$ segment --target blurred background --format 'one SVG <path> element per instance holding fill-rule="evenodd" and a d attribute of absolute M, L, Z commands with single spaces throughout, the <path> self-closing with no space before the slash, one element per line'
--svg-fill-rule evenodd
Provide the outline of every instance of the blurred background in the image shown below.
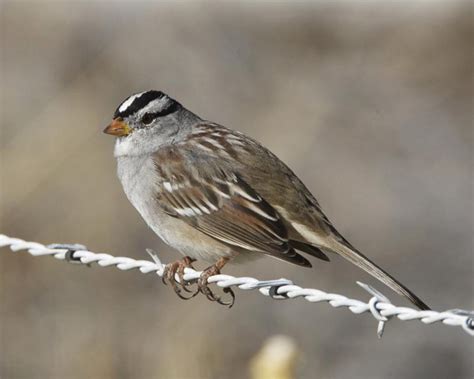
<path fill-rule="evenodd" d="M 197 3 L 1 1 L 1 7 L 0 233 L 42 243 L 79 242 L 94 251 L 148 260 L 145 248 L 154 248 L 166 263 L 180 256 L 159 240 L 130 205 L 116 177 L 112 137 L 101 133 L 119 103 L 131 93 L 153 88 L 163 90 L 203 117 L 239 130 L 259 140 L 285 161 L 313 191 L 334 224 L 351 242 L 414 291 L 434 309 L 473 308 L 473 253 L 472 4 L 466 1 L 364 2 L 201 2 Z M 295 366 L 297 378 L 473 378 L 473 341 L 458 328 L 391 321 L 382 340 L 376 338 L 376 322 L 369 316 L 300 301 L 273 301 L 253 292 L 238 292 L 235 306 L 230 310 L 199 297 L 183 302 L 154 275 L 75 265 L 2 249 L 0 256 L 0 378 L 10 378 L 230 378 L 250 378 L 251 367 L 266 339 L 282 334 L 298 351 Z M 226 273 L 267 279 L 285 277 L 303 285 L 362 299 L 370 297 L 354 284 L 357 279 L 374 285 L 399 305 L 407 302 L 344 260 L 331 256 L 332 262 L 313 261 L 314 269 L 304 269 L 267 258 L 250 265 L 225 267 Z"/>

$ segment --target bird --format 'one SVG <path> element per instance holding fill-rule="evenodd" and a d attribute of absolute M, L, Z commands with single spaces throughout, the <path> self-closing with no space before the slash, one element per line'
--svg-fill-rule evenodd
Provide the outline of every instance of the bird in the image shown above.
<path fill-rule="evenodd" d="M 203 119 L 163 92 L 156 90 L 148 90 L 130 95 L 120 103 L 104 133 L 117 137 L 113 153 L 117 161 L 117 174 L 127 197 L 151 229 L 167 244 L 181 253 L 185 257 L 167 265 L 163 274 L 164 284 L 169 283 L 180 298 L 188 299 L 200 293 L 210 300 L 229 306 L 234 304 L 235 296 L 231 289 L 224 290 L 233 298 L 226 302 L 208 287 L 208 278 L 219 273 L 228 262 L 251 262 L 260 257 L 268 256 L 303 267 L 313 267 L 307 256 L 329 261 L 330 254 L 337 254 L 368 273 L 423 310 L 431 309 L 410 290 L 359 251 L 339 233 L 322 210 L 320 204 L 305 185 L 287 165 L 263 145 L 243 133 Z M 191 291 L 183 278 L 185 267 L 193 267 L 194 261 L 203 261 L 212 264 L 203 271 L 197 282 L 197 291 Z M 183 292 L 193 293 L 186 296 Z"/>

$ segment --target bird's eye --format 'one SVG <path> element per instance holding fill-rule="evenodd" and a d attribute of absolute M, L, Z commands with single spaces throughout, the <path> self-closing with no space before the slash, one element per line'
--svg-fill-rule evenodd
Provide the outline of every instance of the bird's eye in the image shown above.
<path fill-rule="evenodd" d="M 141 121 L 144 125 L 148 125 L 152 123 L 155 118 L 155 115 L 151 113 L 147 113 L 142 117 Z"/>

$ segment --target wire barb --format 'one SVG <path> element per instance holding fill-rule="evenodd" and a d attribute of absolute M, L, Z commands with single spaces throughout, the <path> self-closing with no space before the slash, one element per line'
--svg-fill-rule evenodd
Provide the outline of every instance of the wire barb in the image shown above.
<path fill-rule="evenodd" d="M 391 304 L 390 300 L 384 295 L 373 287 L 364 283 L 357 281 L 356 283 L 370 294 L 374 296 L 368 302 L 370 311 L 375 319 L 379 321 L 377 331 L 378 339 L 382 338 L 385 326 L 385 324 L 389 319 L 389 317 L 383 316 L 377 306 L 381 302 Z"/>
<path fill-rule="evenodd" d="M 74 253 L 79 250 L 87 250 L 86 246 L 79 244 L 66 244 L 54 243 L 46 246 L 47 248 L 54 249 L 66 249 L 65 258 L 66 261 L 75 264 L 82 264 L 81 260 L 80 258 L 75 256 Z M 89 263 L 87 266 L 90 267 Z"/>
<path fill-rule="evenodd" d="M 262 281 L 249 277 L 236 277 L 220 274 L 209 278 L 208 283 L 213 283 L 222 288 L 236 287 L 242 290 L 258 290 L 262 295 L 277 299 L 285 298 L 290 299 L 301 297 L 310 303 L 326 302 L 334 308 L 346 307 L 354 314 L 369 313 L 379 322 L 377 331 L 379 338 L 382 336 L 386 322 L 395 317 L 403 321 L 418 320 L 425 324 L 440 322 L 445 325 L 459 326 L 468 334 L 474 337 L 474 311 L 455 309 L 442 312 L 432 311 L 422 311 L 406 307 L 398 307 L 391 303 L 388 298 L 374 288 L 366 284 L 358 282 L 356 283 L 373 296 L 368 302 L 348 298 L 342 295 L 325 292 L 317 289 L 303 288 L 293 284 L 291 280 L 283 279 Z M 94 263 L 101 267 L 114 266 L 121 270 L 139 269 L 143 274 L 155 272 L 159 277 L 163 275 L 165 265 L 161 262 L 156 253 L 150 249 L 146 249 L 153 261 L 145 260 L 137 260 L 126 257 L 118 257 L 107 254 L 100 254 L 88 251 L 84 245 L 55 244 L 46 246 L 36 242 L 30 242 L 0 234 L 0 248 L 8 246 L 13 253 L 25 249 L 31 256 L 41 256 L 50 255 L 59 260 L 66 260 L 68 252 L 75 261 L 86 265 Z M 196 281 L 202 273 L 187 267 L 184 271 L 183 279 L 188 282 Z"/>

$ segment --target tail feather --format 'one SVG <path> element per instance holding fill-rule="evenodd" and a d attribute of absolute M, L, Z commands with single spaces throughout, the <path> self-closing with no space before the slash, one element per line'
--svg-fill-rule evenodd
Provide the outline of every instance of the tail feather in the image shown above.
<path fill-rule="evenodd" d="M 382 269 L 361 253 L 356 250 L 339 243 L 331 249 L 335 252 L 373 276 L 402 296 L 406 297 L 408 299 L 421 310 L 430 310 L 430 308 L 420 299 L 407 288 L 393 277 Z"/>

